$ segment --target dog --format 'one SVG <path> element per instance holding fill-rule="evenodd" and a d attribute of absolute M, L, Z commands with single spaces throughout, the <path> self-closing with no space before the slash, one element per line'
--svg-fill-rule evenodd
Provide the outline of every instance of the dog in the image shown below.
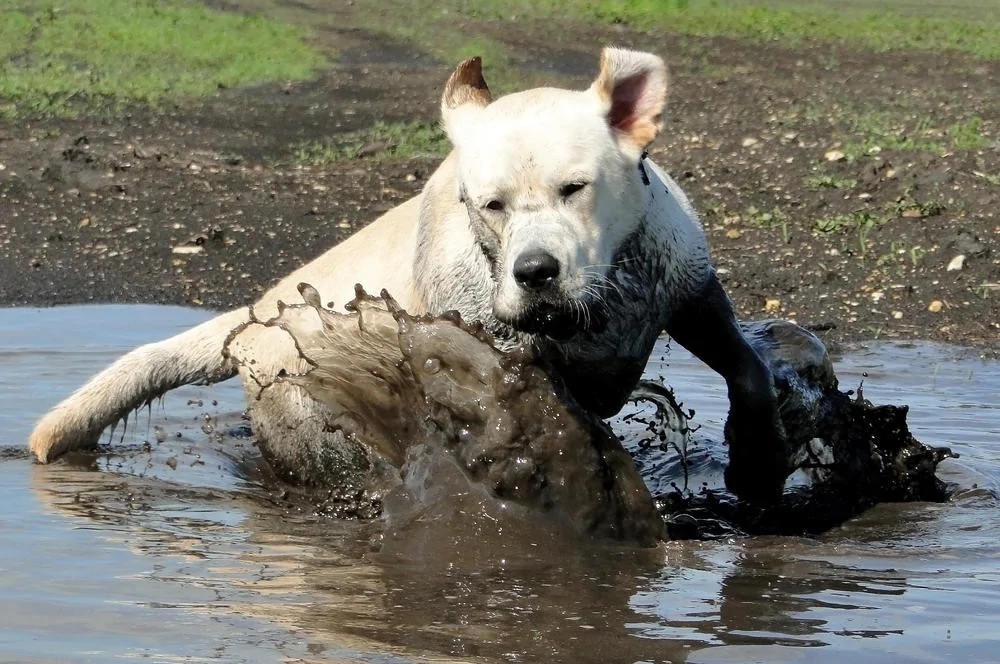
<path fill-rule="evenodd" d="M 667 66 L 654 54 L 607 47 L 601 54 L 599 75 L 585 91 L 537 88 L 493 99 L 477 57 L 462 61 L 445 85 L 441 105 L 443 126 L 453 148 L 419 193 L 281 281 L 252 306 L 233 310 L 171 338 L 135 349 L 109 366 L 42 417 L 30 437 L 29 448 L 43 464 L 70 450 L 95 446 L 104 429 L 183 383 L 214 383 L 240 374 L 247 390 L 253 433 L 268 460 L 299 481 L 345 482 L 373 467 L 372 452 L 338 434 L 322 407 L 293 385 L 277 383 L 264 392 L 256 389 L 263 380 L 305 368 L 288 336 L 272 328 L 247 323 L 277 314 L 280 302 L 297 300 L 296 284 L 308 281 L 325 297 L 342 304 L 353 298 L 355 284 L 388 291 L 410 313 L 458 311 L 466 321 L 479 321 L 501 344 L 529 343 L 559 373 L 578 404 L 601 417 L 612 416 L 625 404 L 638 381 L 658 336 L 665 332 L 726 379 L 730 406 L 725 435 L 730 446 L 726 485 L 741 498 L 765 503 L 779 498 L 788 470 L 779 407 L 770 370 L 744 338 L 729 300 L 711 264 L 705 235 L 695 212 L 679 186 L 647 157 L 646 150 L 661 129 L 667 86 Z M 252 362 L 236 362 L 233 346 Z"/>

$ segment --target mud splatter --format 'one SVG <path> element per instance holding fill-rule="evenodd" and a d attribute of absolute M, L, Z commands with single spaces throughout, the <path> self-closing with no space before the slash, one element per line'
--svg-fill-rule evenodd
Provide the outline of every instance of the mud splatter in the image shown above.
<path fill-rule="evenodd" d="M 574 403 L 556 373 L 526 347 L 501 353 L 481 327 L 463 322 L 456 314 L 411 317 L 385 291 L 376 299 L 359 288 L 345 315 L 323 307 L 319 293 L 310 284 L 299 284 L 305 304 L 282 305 L 276 318 L 252 323 L 281 328 L 290 334 L 309 369 L 301 374 L 281 374 L 278 380 L 296 384 L 330 409 L 332 426 L 373 448 L 401 468 L 403 500 L 387 498 L 387 510 L 403 505 L 410 514 L 437 501 L 482 494 L 498 504 L 512 504 L 549 516 L 580 534 L 651 544 L 662 538 L 710 538 L 744 534 L 821 532 L 882 501 L 944 500 L 949 491 L 935 475 L 936 465 L 951 452 L 922 445 L 908 432 L 905 407 L 877 406 L 840 389 L 825 346 L 807 330 L 781 320 L 744 324 L 744 333 L 772 369 L 782 401 L 781 415 L 788 435 L 789 467 L 797 469 L 799 481 L 777 505 L 761 508 L 742 503 L 724 491 L 678 489 L 653 498 L 627 450 L 608 424 Z M 645 445 L 656 444 L 666 454 L 686 457 L 690 414 L 683 412 L 667 388 L 644 380 L 632 397 L 656 406 Z M 477 509 L 489 510 L 480 499 Z M 433 485 L 449 482 L 447 490 Z"/>
<path fill-rule="evenodd" d="M 414 317 L 399 308 L 387 292 L 375 299 L 359 288 L 345 315 L 326 309 L 314 287 L 302 283 L 299 289 L 306 303 L 281 306 L 278 316 L 261 324 L 283 328 L 294 338 L 300 353 L 311 368 L 304 373 L 279 377 L 300 386 L 331 410 L 334 425 L 383 454 L 401 467 L 405 478 L 429 449 L 445 450 L 472 484 L 485 486 L 498 501 L 509 501 L 551 514 L 579 533 L 651 544 L 666 534 L 651 495 L 627 453 L 606 423 L 581 409 L 571 399 L 561 383 L 526 347 L 503 354 L 493 346 L 491 337 L 478 326 L 466 324 L 456 315 Z"/>

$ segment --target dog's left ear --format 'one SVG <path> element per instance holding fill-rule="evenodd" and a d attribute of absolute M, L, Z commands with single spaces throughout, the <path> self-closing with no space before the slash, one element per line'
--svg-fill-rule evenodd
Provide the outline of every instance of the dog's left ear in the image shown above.
<path fill-rule="evenodd" d="M 462 119 L 486 107 L 491 101 L 492 97 L 482 73 L 482 61 L 478 55 L 461 62 L 447 82 L 442 96 L 441 109 L 444 128 L 454 144 Z"/>
<path fill-rule="evenodd" d="M 608 123 L 622 138 L 641 152 L 655 138 L 662 126 L 662 116 L 667 88 L 667 68 L 662 59 L 653 54 L 609 47 L 601 52 L 601 69 L 598 77 L 589 89 L 597 95 L 605 111 Z"/>

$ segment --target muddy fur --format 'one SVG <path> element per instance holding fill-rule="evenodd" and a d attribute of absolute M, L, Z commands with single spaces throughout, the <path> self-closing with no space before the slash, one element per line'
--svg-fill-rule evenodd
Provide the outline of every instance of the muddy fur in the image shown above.
<path fill-rule="evenodd" d="M 341 434 L 330 411 L 292 383 L 274 383 L 279 375 L 300 373 L 308 367 L 289 338 L 279 329 L 250 323 L 278 316 L 283 302 L 296 302 L 298 283 L 308 282 L 339 308 L 353 298 L 355 284 L 392 293 L 407 312 L 437 314 L 456 309 L 465 320 L 479 322 L 501 339 L 529 343 L 563 375 L 569 392 L 592 413 L 608 416 L 621 407 L 636 382 L 657 336 L 665 330 L 726 379 L 731 407 L 729 422 L 731 456 L 726 483 L 744 499 L 775 501 L 790 468 L 770 371 L 743 336 L 711 265 L 700 221 L 678 186 L 643 155 L 660 128 L 667 83 L 666 65 L 654 54 L 605 48 L 596 80 L 583 92 L 541 87 L 493 100 L 476 57 L 463 62 L 448 81 L 442 96 L 442 118 L 454 148 L 420 193 L 284 279 L 251 307 L 231 311 L 173 338 L 136 349 L 105 369 L 40 420 L 29 442 L 38 460 L 46 462 L 71 449 L 92 447 L 103 429 L 144 403 L 183 383 L 218 381 L 239 374 L 246 388 L 254 434 L 264 454 L 286 480 L 380 492 L 392 478 L 392 459 Z"/>

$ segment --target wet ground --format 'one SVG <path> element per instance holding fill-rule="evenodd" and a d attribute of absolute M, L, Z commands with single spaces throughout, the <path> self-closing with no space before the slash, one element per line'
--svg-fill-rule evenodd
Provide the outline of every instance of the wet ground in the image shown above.
<path fill-rule="evenodd" d="M 1000 64 L 953 54 L 875 53 L 821 44 L 754 44 L 561 21 L 557 31 L 549 23 L 464 17 L 451 31 L 501 44 L 510 56 L 507 63 L 485 63 L 487 77 L 501 92 L 513 85 L 587 85 L 595 74 L 600 46 L 610 43 L 658 52 L 672 71 L 666 126 L 651 153 L 681 183 L 705 219 L 716 261 L 742 318 L 785 317 L 817 331 L 827 343 L 878 338 L 928 339 L 973 344 L 995 355 L 1000 337 L 1000 216 Z M 247 0 L 224 5 L 266 10 L 313 27 L 315 42 L 338 62 L 316 80 L 223 91 L 203 102 L 70 120 L 31 118 L 0 124 L 0 305 L 40 305 L 87 302 L 157 303 L 224 308 L 251 302 L 271 283 L 420 189 L 436 159 L 391 160 L 379 154 L 331 165 L 296 164 L 295 150 L 305 143 L 329 141 L 382 120 L 436 122 L 440 90 L 455 62 L 440 62 L 430 55 L 445 37 L 416 29 L 409 40 L 377 34 L 370 26 L 390 23 L 405 7 L 365 0 L 336 6 L 314 0 Z M 961 255 L 961 268 L 947 269 Z"/>
<path fill-rule="evenodd" d="M 942 465 L 941 476 L 962 489 L 949 504 L 883 505 L 821 537 L 671 543 L 651 554 L 618 549 L 555 546 L 476 532 L 401 529 L 383 543 L 375 527 L 297 513 L 250 479 L 242 462 L 253 441 L 216 435 L 242 423 L 240 390 L 235 384 L 179 390 L 133 422 L 112 453 L 39 468 L 28 461 L 23 445 L 34 419 L 93 372 L 138 343 L 163 338 L 209 316 L 208 310 L 135 306 L 148 303 L 224 308 L 253 301 L 271 283 L 421 188 L 436 162 L 425 158 L 304 166 L 294 163 L 295 145 L 369 127 L 376 119 L 435 121 L 439 89 L 453 64 L 434 60 L 429 42 L 395 40 L 360 29 L 372 4 L 358 1 L 338 8 L 334 28 L 318 26 L 316 38 L 340 59 L 316 81 L 223 91 L 203 103 L 70 120 L 36 118 L 0 123 L 0 306 L 117 302 L 124 308 L 0 309 L 0 498 L 0 651 L 4 659 L 29 662 L 94 661 L 143 657 L 158 661 L 633 661 L 989 661 L 996 653 L 1000 464 L 997 362 L 978 358 L 997 355 L 1000 210 L 1000 65 L 951 54 L 877 54 L 821 45 L 759 45 L 590 26 L 467 19 L 462 29 L 498 40 L 517 54 L 505 81 L 587 85 L 601 44 L 614 43 L 659 52 L 673 72 L 667 126 L 652 153 L 685 187 L 704 217 L 717 262 L 742 317 L 785 316 L 819 332 L 828 344 L 850 343 L 837 360 L 842 386 L 865 380 L 866 396 L 879 403 L 908 403 L 914 435 L 928 444 L 950 446 L 963 456 Z M 674 352 L 666 369 L 654 358 L 648 373 L 665 375 L 718 441 L 725 400 L 716 377 Z M 955 146 L 948 128 L 979 118 L 976 147 Z M 323 18 L 314 0 L 272 3 L 302 20 Z M 697 481 L 721 482 L 723 451 L 707 457 Z M 841 161 L 826 156 L 867 141 L 877 153 Z M 955 341 L 974 348 L 889 342 L 884 339 Z M 946 269 L 961 254 L 961 270 Z"/>
<path fill-rule="evenodd" d="M 0 310 L 0 432 L 0 498 L 5 506 L 0 519 L 0 648 L 4 659 L 23 662 L 102 662 L 141 656 L 156 661 L 324 661 L 379 662 L 450 661 L 668 662 L 773 661 L 990 661 L 1000 640 L 993 626 L 998 602 L 1000 447 L 996 397 L 1000 367 L 952 346 L 877 342 L 853 347 L 835 361 L 844 388 L 864 381 L 866 396 L 878 402 L 911 404 L 911 429 L 925 443 L 951 445 L 962 457 L 942 464 L 940 475 L 960 489 L 951 503 L 883 505 L 818 538 L 765 537 L 709 542 L 673 542 L 654 550 L 534 541 L 532 531 L 492 533 L 479 521 L 453 518 L 442 524 L 415 522 L 380 536 L 378 526 L 299 513 L 248 478 L 241 460 L 253 451 L 250 440 L 225 434 L 241 424 L 242 397 L 236 383 L 178 390 L 114 435 L 110 452 L 42 467 L 28 462 L 23 441 L 38 414 L 124 350 L 200 322 L 207 313 L 177 307 L 95 306 Z M 667 375 L 686 405 L 693 407 L 709 452 L 696 481 L 720 482 L 724 450 L 717 445 L 726 401 L 717 377 L 674 349 L 655 353 L 648 376 Z M 653 483 L 679 480 L 665 471 Z"/>

